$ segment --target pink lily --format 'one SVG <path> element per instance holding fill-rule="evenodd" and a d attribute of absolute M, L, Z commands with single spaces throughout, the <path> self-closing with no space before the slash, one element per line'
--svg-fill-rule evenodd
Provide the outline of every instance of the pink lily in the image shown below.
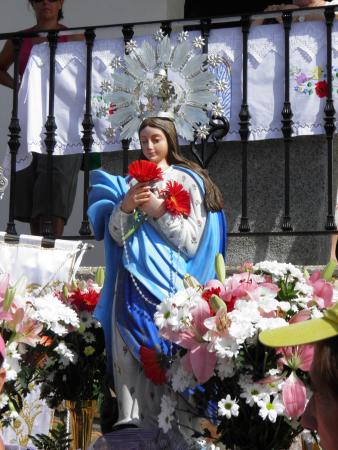
<path fill-rule="evenodd" d="M 283 356 L 279 359 L 278 363 L 282 363 L 294 370 L 300 369 L 304 371 L 309 371 L 313 360 L 314 352 L 314 345 L 300 345 L 298 346 L 286 347 L 280 348 L 276 350 L 277 354 L 282 352 Z"/>
<path fill-rule="evenodd" d="M 220 337 L 228 335 L 228 329 L 231 323 L 229 318 L 227 316 L 227 312 L 225 308 L 220 308 L 217 312 L 215 316 L 208 318 L 204 321 L 204 325 L 208 328 L 208 335 L 210 335 L 214 337 Z"/>
<path fill-rule="evenodd" d="M 43 329 L 43 325 L 33 320 L 29 319 L 20 323 L 17 329 L 17 334 L 16 341 L 19 342 L 24 343 L 28 345 L 33 347 L 37 345 L 41 340 L 40 334 Z"/>
<path fill-rule="evenodd" d="M 2 311 L 0 313 L 0 321 L 11 321 L 13 318 L 12 314 L 10 312 Z"/>
<path fill-rule="evenodd" d="M 291 417 L 299 417 L 304 411 L 306 403 L 307 396 L 306 395 L 306 389 L 304 383 L 299 379 L 293 370 L 290 375 L 287 379 L 283 385 L 282 390 L 282 395 L 283 401 L 287 414 Z"/>
<path fill-rule="evenodd" d="M 214 372 L 214 370 L 217 360 L 216 353 L 208 351 L 208 347 L 207 343 L 202 343 L 196 346 L 195 346 L 184 356 L 185 360 L 183 366 L 185 370 L 189 372 L 193 372 L 196 378 L 199 383 L 204 383 L 210 379 Z"/>
<path fill-rule="evenodd" d="M 213 374 L 217 359 L 215 352 L 208 352 L 208 342 L 204 342 L 203 335 L 208 331 L 204 324 L 204 320 L 210 317 L 210 311 L 208 303 L 202 299 L 196 300 L 196 305 L 191 311 L 192 318 L 191 325 L 186 331 L 173 331 L 168 328 L 162 328 L 161 333 L 165 338 L 170 340 L 188 350 L 188 351 L 184 358 L 184 366 L 187 371 L 193 372 L 198 382 L 203 383 L 207 381 Z"/>
<path fill-rule="evenodd" d="M 241 272 L 251 272 L 249 273 L 253 272 L 253 266 L 254 266 L 252 262 L 244 262 L 244 263 L 240 265 L 239 270 Z"/>
<path fill-rule="evenodd" d="M 333 288 L 332 284 L 323 279 L 319 271 L 312 273 L 308 281 L 308 284 L 313 287 L 314 293 L 316 300 L 320 307 L 325 308 L 332 306 Z"/>
<path fill-rule="evenodd" d="M 221 298 L 225 301 L 230 303 L 239 298 L 247 298 L 251 292 L 257 289 L 258 285 L 251 277 L 250 273 L 246 272 L 246 273 L 237 274 L 233 275 L 231 279 L 231 283 L 227 286 L 225 294 Z"/>
<path fill-rule="evenodd" d="M 6 345 L 4 341 L 4 340 L 0 334 L 0 353 L 3 357 L 4 358 L 5 358 L 6 352 Z"/>
<path fill-rule="evenodd" d="M 295 314 L 289 321 L 289 325 L 290 324 L 301 322 L 307 320 L 311 318 L 311 311 L 309 310 L 304 309 Z"/>
<path fill-rule="evenodd" d="M 11 318 L 8 323 L 8 326 L 11 330 L 16 331 L 20 323 L 23 321 L 24 317 L 24 309 L 22 308 L 18 308 L 11 314 Z"/>
<path fill-rule="evenodd" d="M 282 354 L 283 356 L 278 360 L 278 364 L 285 364 L 293 370 L 300 369 L 304 371 L 309 371 L 313 360 L 314 354 L 314 345 L 300 345 L 298 346 L 294 346 L 284 347 L 276 349 L 276 354 Z M 311 317 L 311 312 L 308 310 L 302 310 L 296 314 L 291 318 L 289 324 L 301 322 L 307 320 Z"/>
<path fill-rule="evenodd" d="M 225 288 L 223 284 L 218 280 L 210 280 L 205 284 L 204 289 L 204 290 L 215 289 L 219 288 L 220 292 L 218 295 L 222 298 L 222 297 L 225 293 Z"/>

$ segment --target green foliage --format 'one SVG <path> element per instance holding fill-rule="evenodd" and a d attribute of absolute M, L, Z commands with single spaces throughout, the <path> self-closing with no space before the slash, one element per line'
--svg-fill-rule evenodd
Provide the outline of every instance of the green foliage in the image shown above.
<path fill-rule="evenodd" d="M 69 433 L 67 433 L 65 424 L 59 424 L 50 431 L 50 435 L 40 434 L 36 436 L 29 436 L 35 446 L 39 450 L 68 450 L 71 442 L 71 438 Z"/>
<path fill-rule="evenodd" d="M 296 284 L 296 280 L 291 281 L 288 281 L 288 277 L 287 276 L 285 280 L 281 280 L 279 283 L 280 290 L 277 295 L 277 299 L 281 301 L 289 301 L 293 299 L 296 299 L 298 295 L 298 291 L 295 288 Z"/>
<path fill-rule="evenodd" d="M 84 356 L 84 348 L 88 345 L 84 339 L 82 334 L 76 331 L 70 333 L 66 336 L 65 341 L 70 349 L 79 356 L 76 364 L 70 364 L 66 366 L 61 365 L 44 368 L 39 371 L 38 380 L 41 384 L 41 398 L 45 399 L 49 407 L 56 408 L 65 399 L 75 401 L 81 399 L 89 400 L 93 399 L 97 399 L 101 392 L 102 379 L 106 371 L 106 357 L 104 351 L 104 337 L 102 329 L 93 327 L 89 330 L 94 330 L 96 339 L 93 355 Z M 49 373 L 53 373 L 53 378 L 48 378 Z"/>

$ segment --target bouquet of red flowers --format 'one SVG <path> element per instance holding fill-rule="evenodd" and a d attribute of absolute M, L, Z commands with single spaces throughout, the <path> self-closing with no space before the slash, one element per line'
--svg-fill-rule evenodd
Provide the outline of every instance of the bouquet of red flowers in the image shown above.
<path fill-rule="evenodd" d="M 175 181 L 168 181 L 165 188 L 159 192 L 159 196 L 164 199 L 165 210 L 174 216 L 182 216 L 187 217 L 190 213 L 190 194 L 184 189 L 183 185 Z M 162 180 L 162 169 L 152 162 L 147 160 L 136 160 L 129 165 L 128 170 L 128 175 L 138 182 L 142 183 L 144 182 L 153 183 Z M 143 224 L 147 217 L 142 211 L 136 210 L 134 213 L 134 224 L 124 236 L 125 241 Z"/>

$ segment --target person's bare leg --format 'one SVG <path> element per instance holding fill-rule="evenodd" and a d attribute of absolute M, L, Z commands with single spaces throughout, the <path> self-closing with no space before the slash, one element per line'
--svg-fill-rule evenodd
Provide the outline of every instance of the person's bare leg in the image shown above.
<path fill-rule="evenodd" d="M 42 236 L 43 234 L 44 222 L 48 221 L 47 217 L 43 217 L 41 216 L 39 217 L 31 220 L 30 224 L 31 234 L 34 235 Z M 63 218 L 59 217 L 53 217 L 52 220 L 53 233 L 54 237 L 61 237 L 63 234 L 65 224 L 65 220 Z"/>
<path fill-rule="evenodd" d="M 34 218 L 36 219 L 31 219 L 30 225 L 31 235 L 41 236 L 41 227 L 40 218 Z"/>
<path fill-rule="evenodd" d="M 337 263 L 336 249 L 337 245 L 338 235 L 336 234 L 331 236 L 331 245 L 330 260 L 336 260 Z"/>
<path fill-rule="evenodd" d="M 60 237 L 62 236 L 64 231 L 65 221 L 63 218 L 59 217 L 53 217 L 53 231 L 54 237 Z"/>

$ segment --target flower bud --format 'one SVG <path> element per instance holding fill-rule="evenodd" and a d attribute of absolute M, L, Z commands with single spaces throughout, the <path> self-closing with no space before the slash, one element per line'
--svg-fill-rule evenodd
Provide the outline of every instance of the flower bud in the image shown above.
<path fill-rule="evenodd" d="M 226 272 L 224 259 L 222 254 L 218 253 L 215 258 L 215 269 L 217 276 L 218 280 L 224 285 L 225 284 L 225 280 Z"/>
<path fill-rule="evenodd" d="M 331 280 L 337 264 L 335 260 L 333 259 L 331 259 L 325 267 L 320 277 L 327 281 L 329 281 Z"/>
<path fill-rule="evenodd" d="M 74 279 L 72 279 L 71 284 L 71 289 L 72 291 L 76 291 L 78 289 L 78 285 L 76 280 Z"/>
<path fill-rule="evenodd" d="M 3 307 L 4 311 L 8 311 L 10 308 L 15 296 L 16 290 L 15 288 L 7 288 L 5 293 Z"/>
<path fill-rule="evenodd" d="M 27 286 L 28 280 L 29 279 L 25 276 L 21 276 L 19 280 L 15 283 L 14 287 L 16 291 L 16 294 L 19 295 L 23 296 L 25 294 Z"/>
<path fill-rule="evenodd" d="M 217 313 L 219 309 L 224 308 L 226 311 L 227 309 L 226 303 L 218 296 L 219 295 L 214 294 L 212 294 L 210 298 L 210 305 L 215 313 Z"/>
<path fill-rule="evenodd" d="M 95 281 L 98 285 L 98 286 L 102 287 L 104 283 L 105 275 L 105 271 L 104 267 L 100 266 L 99 268 L 98 266 L 95 276 Z"/>
<path fill-rule="evenodd" d="M 64 284 L 62 290 L 63 297 L 66 299 L 68 299 L 68 297 L 69 293 L 68 288 L 66 284 Z"/>
<path fill-rule="evenodd" d="M 306 388 L 304 384 L 297 376 L 295 372 L 291 372 L 290 376 L 287 379 L 283 385 L 282 390 L 282 396 L 287 415 L 291 417 L 298 417 L 303 414 L 305 408 L 306 402 Z"/>

